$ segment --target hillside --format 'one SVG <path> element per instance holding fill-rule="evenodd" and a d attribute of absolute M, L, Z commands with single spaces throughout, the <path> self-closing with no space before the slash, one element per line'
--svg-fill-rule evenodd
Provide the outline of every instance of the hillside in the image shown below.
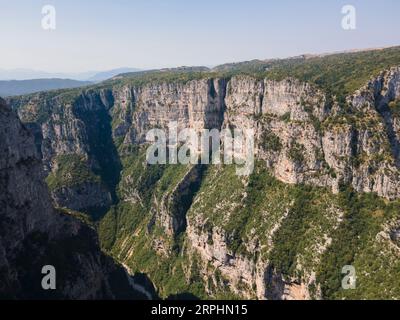
<path fill-rule="evenodd" d="M 0 228 L 1 233 L 0 240 L 0 299 L 146 299 L 142 294 L 131 288 L 129 281 L 124 269 L 101 251 L 96 233 L 91 225 L 84 222 L 81 214 L 65 208 L 53 208 L 50 196 L 44 181 L 41 160 L 35 146 L 33 137 L 20 121 L 15 113 L 0 98 L 0 146 L 3 151 L 0 161 Z M 43 290 L 41 283 L 43 277 L 42 268 L 47 265 L 54 266 L 56 274 L 56 287 L 52 290 Z"/>
<path fill-rule="evenodd" d="M 0 96 L 6 97 L 9 96 L 13 96 L 51 90 L 62 89 L 74 88 L 86 86 L 92 83 L 88 81 L 79 81 L 67 79 L 33 79 L 31 80 L 18 80 L 0 81 Z"/>
<path fill-rule="evenodd" d="M 133 273 L 139 272 L 148 275 L 162 298 L 174 296 L 207 298 L 310 299 L 400 299 L 399 271 L 400 183 L 400 47 L 386 49 L 268 61 L 253 61 L 214 68 L 182 68 L 125 74 L 90 87 L 45 92 L 9 98 L 8 102 L 35 136 L 35 144 L 41 155 L 54 205 L 79 211 L 94 219 L 103 249 Z M 176 121 L 179 128 L 210 129 L 247 128 L 255 130 L 255 170 L 248 176 L 237 176 L 233 165 L 150 165 L 145 161 L 146 133 L 153 128 L 166 129 L 171 121 Z M 356 290 L 345 290 L 341 287 L 342 267 L 353 264 L 357 274 Z"/>

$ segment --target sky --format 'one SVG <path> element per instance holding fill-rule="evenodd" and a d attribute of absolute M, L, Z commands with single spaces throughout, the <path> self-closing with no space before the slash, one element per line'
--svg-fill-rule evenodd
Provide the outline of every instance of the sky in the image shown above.
<path fill-rule="evenodd" d="M 121 67 L 132 67 L 146 69 L 192 65 L 212 66 L 224 63 L 258 59 L 281 58 L 308 53 L 322 53 L 346 50 L 400 45 L 400 0 L 392 0 L 212 0 L 41 0 L 0 0 L 0 69 L 28 68 L 50 72 L 82 72 L 92 70 L 106 70 Z M 353 5 L 356 9 L 356 30 L 343 30 L 341 23 L 343 16 L 341 10 L 344 5 Z M 44 5 L 53 5 L 56 10 L 56 30 L 44 30 L 41 25 L 43 15 L 41 11 Z"/>

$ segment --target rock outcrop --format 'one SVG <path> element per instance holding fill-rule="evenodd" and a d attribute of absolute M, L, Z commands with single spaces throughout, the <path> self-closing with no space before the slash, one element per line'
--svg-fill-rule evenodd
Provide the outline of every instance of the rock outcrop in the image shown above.
<path fill-rule="evenodd" d="M 226 99 L 226 112 L 223 125 L 241 128 L 256 128 L 256 135 L 259 142 L 258 157 L 266 161 L 278 179 L 287 183 L 306 183 L 319 186 L 330 186 L 336 193 L 341 184 L 351 184 L 358 192 L 374 192 L 383 197 L 394 199 L 400 196 L 398 156 L 398 116 L 390 110 L 389 104 L 399 100 L 399 83 L 400 68 L 396 67 L 384 72 L 366 86 L 347 98 L 348 110 L 340 109 L 335 102 L 330 102 L 324 93 L 308 85 L 292 79 L 282 81 L 256 80 L 248 77 L 234 78 L 229 82 Z"/>
<path fill-rule="evenodd" d="M 9 101 L 36 137 L 36 145 L 42 155 L 50 180 L 58 176 L 62 156 L 73 154 L 83 159 L 81 168 L 89 168 L 82 179 L 59 181 L 51 192 L 56 205 L 81 210 L 96 203 L 107 209 L 113 203 L 126 205 L 118 214 L 124 215 L 119 221 L 130 221 L 121 226 L 113 220 L 117 235 L 112 235 L 110 245 L 123 263 L 145 272 L 148 267 L 132 261 L 136 249 L 154 251 L 159 259 L 171 259 L 176 251 L 190 261 L 190 265 L 183 263 L 182 272 L 188 279 L 195 260 L 209 296 L 216 296 L 223 287 L 240 297 L 266 299 L 319 298 L 322 293 L 316 278 L 318 266 L 333 241 L 333 233 L 340 228 L 346 207 L 327 189 L 336 194 L 345 186 L 350 186 L 359 193 L 372 193 L 391 200 L 400 199 L 400 115 L 398 107 L 400 96 L 400 67 L 394 67 L 383 72 L 343 101 L 309 84 L 291 78 L 279 81 L 240 75 L 228 79 L 207 77 L 188 81 L 111 84 L 82 90 L 15 98 Z M 238 178 L 226 173 L 230 170 L 218 165 L 204 180 L 198 166 L 183 169 L 150 170 L 144 161 L 134 168 L 130 167 L 138 149 L 144 146 L 147 130 L 158 128 L 167 130 L 170 122 L 176 122 L 179 130 L 187 127 L 197 129 L 254 129 L 256 141 L 255 156 L 274 178 L 286 184 L 284 188 L 275 182 L 257 184 L 248 177 Z M 276 260 L 292 248 L 276 248 L 275 237 L 286 232 L 291 236 L 298 230 L 307 224 L 307 238 L 287 266 L 277 266 Z M 325 190 L 305 204 L 296 198 L 297 186 L 311 186 Z M 314 206 L 314 211 L 303 217 L 302 212 Z M 397 238 L 396 228 L 390 235 Z M 237 224 L 228 229 L 233 220 Z M 294 229 L 285 230 L 287 224 Z"/>
<path fill-rule="evenodd" d="M 102 253 L 98 245 L 97 236 L 93 230 L 76 218 L 54 209 L 45 183 L 41 160 L 38 155 L 32 135 L 21 123 L 16 114 L 0 98 L 0 147 L 2 154 L 0 163 L 0 297 L 7 299 L 42 299 L 46 298 L 57 299 L 92 299 L 139 298 L 143 297 L 130 288 L 128 280 L 123 269 Z M 56 290 L 45 290 L 41 288 L 42 267 L 46 265 L 53 265 L 56 271 Z"/>
<path fill-rule="evenodd" d="M 320 90 L 294 79 L 288 79 L 281 81 L 259 80 L 246 76 L 236 76 L 229 80 L 208 78 L 181 83 L 152 83 L 139 86 L 125 86 L 108 89 L 90 89 L 71 98 L 49 97 L 39 94 L 11 101 L 23 121 L 30 124 L 39 140 L 40 148 L 47 170 L 54 170 L 56 156 L 67 154 L 84 155 L 93 171 L 101 172 L 108 165 L 113 164 L 117 175 L 118 157 L 115 150 L 104 152 L 112 143 L 111 139 L 125 145 L 145 143 L 146 134 L 150 129 L 159 128 L 168 130 L 168 125 L 173 121 L 177 123 L 178 130 L 188 127 L 198 130 L 205 128 L 255 128 L 258 143 L 257 156 L 265 161 L 278 179 L 287 183 L 307 183 L 320 186 L 329 186 L 336 192 L 341 184 L 351 183 L 357 191 L 373 192 L 390 199 L 398 198 L 400 194 L 398 174 L 399 162 L 399 132 L 400 120 L 388 105 L 399 100 L 399 66 L 384 72 L 370 83 L 347 98 L 347 109 L 342 107 Z M 107 208 L 111 203 L 105 202 L 116 182 L 108 183 L 108 190 L 101 185 L 95 186 L 96 191 L 87 190 L 81 194 L 89 203 L 100 202 Z M 101 137 L 105 142 L 103 148 L 95 147 Z M 111 153 L 103 164 L 101 159 L 106 153 Z M 102 136 L 100 130 L 107 131 Z"/>

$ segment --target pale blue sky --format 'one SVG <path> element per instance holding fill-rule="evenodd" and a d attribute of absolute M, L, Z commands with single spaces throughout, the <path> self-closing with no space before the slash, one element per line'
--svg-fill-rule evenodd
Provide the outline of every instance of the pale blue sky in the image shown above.
<path fill-rule="evenodd" d="M 214 65 L 227 62 L 292 56 L 304 53 L 319 53 L 361 48 L 400 45 L 400 0 L 392 0 L 259 0 L 88 0 L 0 0 L 0 68 L 6 69 L 19 68 L 28 68 L 54 72 L 80 72 L 90 70 L 103 70 L 120 67 L 154 68 L 187 65 Z M 53 4 L 57 11 L 57 30 L 44 32 L 41 27 L 41 7 L 46 4 Z M 346 4 L 353 4 L 357 10 L 357 30 L 346 31 L 341 28 L 341 7 Z"/>

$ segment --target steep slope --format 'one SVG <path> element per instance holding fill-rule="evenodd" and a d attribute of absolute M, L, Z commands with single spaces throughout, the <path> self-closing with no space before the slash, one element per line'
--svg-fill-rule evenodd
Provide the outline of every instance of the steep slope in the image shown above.
<path fill-rule="evenodd" d="M 278 81 L 265 80 L 261 81 L 248 77 L 234 78 L 230 81 L 226 101 L 227 110 L 225 117 L 226 125 L 242 128 L 256 128 L 256 134 L 261 143 L 258 152 L 259 158 L 265 160 L 278 179 L 287 183 L 304 183 L 320 186 L 330 186 L 335 193 L 341 184 L 350 184 L 359 192 L 375 192 L 379 195 L 391 199 L 399 198 L 400 192 L 399 167 L 395 165 L 398 155 L 398 139 L 395 133 L 399 131 L 391 123 L 397 123 L 398 115 L 389 108 L 389 103 L 397 104 L 400 98 L 400 67 L 394 67 L 380 74 L 377 78 L 370 81 L 367 85 L 348 97 L 345 105 L 340 105 L 318 89 L 293 79 Z"/>
<path fill-rule="evenodd" d="M 144 164 L 143 158 L 136 163 L 141 173 L 136 185 L 129 185 L 129 192 L 136 197 L 127 197 L 102 220 L 99 231 L 104 246 L 113 256 L 131 269 L 147 273 L 163 297 L 184 292 L 202 298 L 251 298 L 266 299 L 351 298 L 391 298 L 399 296 L 399 287 L 388 282 L 399 276 L 398 269 L 399 248 L 396 236 L 396 224 L 399 220 L 399 202 L 386 203 L 375 195 L 360 195 L 344 188 L 338 195 L 333 195 L 328 189 L 284 184 L 272 177 L 263 163 L 258 163 L 255 171 L 248 179 L 236 176 L 234 166 L 210 166 L 201 179 L 201 186 L 199 190 L 189 187 L 180 192 L 187 193 L 196 192 L 187 211 L 176 210 L 174 193 L 191 170 L 185 167 L 171 167 L 155 169 Z M 360 279 L 356 291 L 341 290 L 342 266 L 354 263 Z M 184 231 L 171 228 L 176 217 L 187 222 Z M 370 248 L 379 248 L 379 255 L 384 263 L 376 262 Z M 121 192 L 126 190 L 127 185 L 121 185 Z M 377 284 L 384 278 L 384 284 Z"/>
<path fill-rule="evenodd" d="M 271 69 L 265 71 L 262 63 L 256 65 L 264 71 L 254 74 L 240 68 L 242 74 L 193 71 L 151 72 L 123 77 L 87 89 L 45 93 L 9 99 L 21 118 L 36 135 L 36 144 L 43 157 L 53 198 L 57 205 L 83 210 L 96 218 L 102 217 L 98 228 L 103 248 L 132 272 L 147 273 L 161 297 L 189 297 L 282 299 L 333 298 L 400 298 L 399 287 L 389 282 L 399 276 L 399 253 L 398 232 L 400 187 L 399 170 L 399 116 L 400 86 L 399 49 L 395 48 L 375 53 L 363 53 L 268 63 Z M 149 165 L 145 160 L 145 136 L 148 130 L 155 128 L 167 129 L 170 121 L 175 121 L 179 128 L 251 128 L 255 130 L 256 146 L 256 169 L 249 177 L 237 177 L 234 165 Z M 346 265 L 355 265 L 358 279 L 356 290 L 343 290 L 341 269 Z M 346 68 L 353 64 L 363 68 L 347 72 Z"/>
<path fill-rule="evenodd" d="M 228 80 L 224 102 L 223 127 L 256 128 L 258 165 L 255 172 L 248 178 L 240 178 L 235 175 L 234 167 L 208 167 L 205 174 L 197 177 L 200 189 L 189 186 L 182 190 L 183 180 L 192 179 L 192 169 L 183 166 L 153 167 L 146 164 L 142 152 L 125 161 L 120 186 L 120 204 L 108 214 L 101 223 L 100 234 L 107 247 L 114 256 L 132 269 L 147 273 L 154 282 L 162 296 L 187 292 L 200 297 L 228 298 L 239 297 L 265 299 L 352 298 L 398 298 L 398 287 L 385 282 L 385 290 L 379 290 L 376 284 L 381 279 L 393 279 L 397 274 L 398 243 L 392 240 L 397 229 L 389 226 L 399 219 L 398 201 L 387 203 L 375 195 L 360 195 L 343 186 L 347 185 L 360 192 L 375 192 L 381 196 L 393 199 L 399 198 L 398 173 L 395 150 L 391 145 L 387 122 L 381 112 L 382 96 L 388 96 L 384 105 L 396 108 L 398 96 L 398 67 L 385 72 L 348 98 L 348 104 L 342 105 L 327 98 L 323 92 L 296 80 L 271 81 L 239 76 Z M 341 290 L 342 266 L 354 263 L 361 279 L 356 291 Z M 379 246 L 386 268 L 376 265 L 373 273 L 368 273 L 374 256 L 368 251 Z M 176 210 L 174 203 L 181 203 L 173 190 L 192 194 L 187 210 Z M 185 230 L 172 228 L 177 218 L 184 222 Z M 382 91 L 376 82 L 385 82 L 390 90 Z M 119 148 L 124 159 L 128 144 Z M 391 113 L 389 118 L 395 121 L 397 114 Z M 376 241 L 381 236 L 387 241 Z"/>
<path fill-rule="evenodd" d="M 68 212 L 54 210 L 43 177 L 42 165 L 34 144 L 33 137 L 21 123 L 14 112 L 0 99 L 0 148 L 2 152 L 0 163 L 0 297 L 7 299 L 41 299 L 45 298 L 82 299 L 141 298 L 142 296 L 131 289 L 124 271 L 100 251 L 95 231 Z M 56 290 L 43 290 L 41 286 L 42 276 L 42 267 L 46 265 L 53 265 L 56 270 Z"/>
<path fill-rule="evenodd" d="M 76 99 L 71 100 L 68 96 L 58 96 L 56 92 L 52 94 L 41 93 L 28 98 L 17 99 L 18 103 L 25 105 L 19 111 L 20 118 L 31 130 L 35 136 L 35 142 L 42 157 L 46 172 L 52 173 L 46 178 L 57 206 L 90 213 L 96 218 L 103 212 L 107 211 L 113 200 L 115 185 L 118 180 L 119 166 L 120 166 L 111 137 L 110 117 L 107 111 L 108 107 L 112 101 L 108 101 L 109 95 L 93 94 L 89 90 L 86 94 L 78 95 Z"/>

